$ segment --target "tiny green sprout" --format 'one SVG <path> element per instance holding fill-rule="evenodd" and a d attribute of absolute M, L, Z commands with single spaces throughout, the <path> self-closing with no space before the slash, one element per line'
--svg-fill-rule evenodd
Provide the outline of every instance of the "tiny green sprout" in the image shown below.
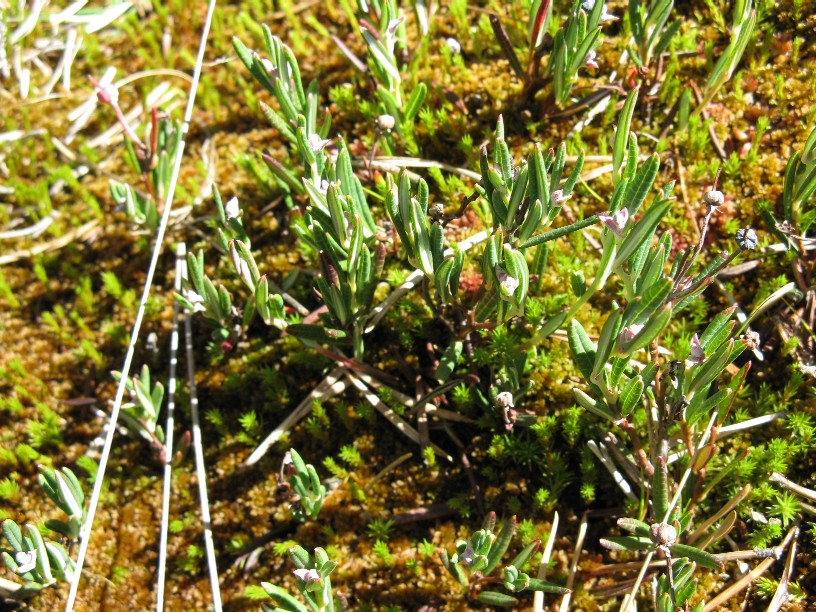
<path fill-rule="evenodd" d="M 387 541 L 393 529 L 393 521 L 385 519 L 376 518 L 369 522 L 367 529 L 368 532 L 371 537 L 379 541 Z"/>

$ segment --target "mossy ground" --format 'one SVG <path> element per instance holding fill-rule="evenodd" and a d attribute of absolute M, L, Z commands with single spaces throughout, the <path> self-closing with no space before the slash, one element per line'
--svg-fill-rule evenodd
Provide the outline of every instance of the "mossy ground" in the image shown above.
<path fill-rule="evenodd" d="M 331 362 L 256 323 L 229 355 L 207 346 L 209 330 L 195 323 L 198 392 L 202 409 L 214 532 L 226 608 L 234 610 L 258 607 L 242 595 L 245 587 L 264 581 L 292 585 L 291 565 L 268 544 L 247 572 L 234 563 L 237 553 L 252 540 L 274 530 L 274 543 L 295 540 L 308 550 L 323 545 L 340 564 L 332 579 L 352 607 L 456 610 L 470 607 L 465 593 L 421 545 L 423 541 L 448 549 L 481 523 L 478 495 L 487 509 L 528 520 L 521 542 L 548 535 L 553 507 L 563 516 L 551 579 L 564 579 L 580 514 L 621 505 L 617 490 L 599 474 L 594 502 L 579 496 L 581 445 L 564 433 L 563 418 L 572 405 L 572 363 L 565 343 L 546 342 L 530 376 L 534 384 L 523 408 L 558 419 L 548 434 L 518 433 L 513 444 L 491 444 L 501 432 L 500 421 L 460 408 L 483 425 L 454 428 L 471 459 L 478 497 L 460 461 L 425 466 L 420 451 L 351 393 L 324 403 L 325 414 L 299 426 L 251 470 L 240 466 L 259 439 L 280 422 L 321 379 Z M 43 135 L 3 145 L 5 183 L 17 189 L 0 206 L 0 222 L 35 221 L 54 210 L 61 214 L 42 237 L 2 242 L 3 253 L 21 256 L 0 268 L 0 431 L 3 472 L 21 491 L 0 501 L 0 515 L 41 524 L 52 512 L 35 484 L 38 465 L 73 466 L 103 426 L 93 408 L 107 410 L 115 389 L 108 371 L 120 368 L 150 254 L 150 237 L 133 232 L 108 195 L 109 176 L 136 183 L 119 145 L 86 149 L 81 144 L 113 123 L 112 113 L 101 108 L 71 148 L 80 158 L 67 161 Z M 205 154 L 221 193 L 239 198 L 261 268 L 279 283 L 295 268 L 306 270 L 291 292 L 310 307 L 318 307 L 305 279 L 316 264 L 299 251 L 278 193 L 261 185 L 238 159 L 263 148 L 285 158 L 284 145 L 257 110 L 257 99 L 265 99 L 233 56 L 231 35 L 259 48 L 262 42 L 252 21 L 266 23 L 293 46 L 307 79 L 316 78 L 334 118 L 333 132 L 343 133 L 353 154 L 367 154 L 372 140 L 371 88 L 320 30 L 321 23 L 362 56 L 362 47 L 336 3 L 308 3 L 287 17 L 261 2 L 219 7 L 175 205 L 190 206 L 206 181 Z M 705 109 L 728 158 L 721 161 L 705 128 L 669 134 L 658 145 L 642 137 L 640 150 L 663 152 L 662 181 L 679 180 L 671 226 L 676 242 L 695 242 L 701 194 L 724 164 L 721 188 L 730 197 L 710 235 L 712 253 L 727 243 L 737 226 L 762 226 L 754 207 L 761 201 L 778 204 L 785 163 L 816 120 L 814 9 L 812 2 L 767 3 L 759 33 L 734 78 Z M 522 105 L 516 97 L 521 87 L 485 26 L 485 10 L 506 14 L 501 2 L 458 14 L 439 8 L 425 58 L 414 66 L 416 79 L 429 83 L 436 127 L 419 126 L 416 139 L 424 157 L 456 165 L 475 163 L 459 144 L 466 133 L 476 145 L 489 137 L 499 113 L 504 113 L 509 139 L 520 157 L 531 141 L 586 147 L 588 153 L 608 153 L 616 114 L 612 108 L 577 136 L 570 131 L 582 114 L 556 120 L 541 115 L 542 95 Z M 92 538 L 80 600 L 81 609 L 149 609 L 154 603 L 162 480 L 145 447 L 136 440 L 118 437 Z M 158 68 L 190 69 L 205 8 L 172 1 L 104 31 L 76 61 L 74 91 L 43 101 L 19 100 L 11 81 L 4 83 L 3 131 L 41 129 L 58 139 L 67 131 L 67 113 L 91 92 L 81 76 L 114 64 L 125 74 Z M 204 609 L 209 597 L 192 463 L 188 458 L 174 474 L 167 599 L 170 610 Z M 218 260 L 207 223 L 214 209 L 207 199 L 172 222 L 141 337 L 156 333 L 160 349 L 156 357 L 140 341 L 135 364 L 150 363 L 155 376 L 165 372 L 172 302 L 173 243 L 184 239 L 190 249 L 205 248 L 215 275 L 240 292 L 225 259 Z M 408 393 L 421 392 L 438 346 L 427 348 L 444 329 L 428 323 L 421 300 L 407 299 L 368 342 L 370 363 L 397 376 Z M 671 61 L 680 78 L 635 117 L 635 129 L 656 134 L 678 88 L 691 79 L 701 82 L 725 39 L 706 2 L 676 2 L 685 22 L 677 49 L 699 53 Z M 347 482 L 330 495 L 318 521 L 295 526 L 274 484 L 281 454 L 291 444 L 324 475 L 323 457 L 331 456 L 349 472 Z M 611 519 L 591 518 L 574 607 L 589 610 L 614 605 L 593 589 L 610 586 L 614 579 L 593 577 L 591 568 L 606 561 L 596 541 L 611 529 Z M 396 525 L 387 540 L 392 559 L 374 554 L 370 523 L 433 504 L 456 508 L 439 518 Z M 565 273 L 582 260 L 583 239 L 575 237 L 559 247 L 541 293 L 542 301 L 569 292 Z M 787 261 L 769 257 L 756 269 L 728 283 L 739 302 L 749 307 L 771 278 L 787 273 Z M 596 74 L 579 80 L 578 95 L 595 88 L 616 66 L 621 49 L 620 22 L 605 29 Z M 604 209 L 609 182 L 603 177 L 578 190 L 569 214 L 583 217 Z M 762 382 L 781 389 L 793 356 L 779 356 L 780 346 L 751 375 L 753 390 Z M 187 81 L 163 74 L 141 78 L 122 89 L 121 100 L 134 104 L 163 79 L 184 90 Z M 813 594 L 812 542 L 803 534 L 797 574 Z M 55 176 L 90 160 L 91 174 L 47 196 Z M 90 221 L 95 226 L 64 246 L 29 257 L 25 250 L 66 235 Z M 775 423 L 752 440 L 729 442 L 724 453 L 787 434 Z M 712 291 L 695 314 L 698 323 L 727 303 Z M 45 591 L 34 607 L 60 606 L 66 589 Z M 813 486 L 812 458 L 792 471 L 794 480 Z M 556 482 L 542 463 L 568 465 L 571 482 Z M 589 328 L 598 327 L 606 295 L 584 314 Z M 511 38 L 521 40 L 527 24 L 512 22 L 518 11 L 506 8 Z M 356 447 L 363 463 L 349 466 L 338 457 L 345 445 Z M 462 62 L 442 50 L 448 35 L 462 42 Z M 59 424 L 45 440 L 31 424 L 57 418 Z M 238 419 L 253 410 L 260 424 L 246 432 Z M 798 398 L 797 409 L 815 413 L 813 394 Z M 413 457 L 375 480 L 383 468 L 407 452 Z M 435 196 L 450 206 L 443 185 L 430 183 Z M 329 90 L 352 82 L 352 99 Z M 754 139 L 759 118 L 769 119 L 769 129 Z M 103 281 L 103 272 L 115 274 L 122 291 Z M 693 320 L 675 333 L 688 338 L 695 328 Z M 552 500 L 534 503 L 540 489 L 550 490 Z M 183 396 L 178 421 L 190 423 Z M 706 592 L 716 592 L 715 578 L 705 577 Z M 171 38 L 164 54 L 160 42 L 165 31 Z M 620 3 L 610 2 L 610 12 L 623 14 Z M 583 416 L 584 432 L 591 431 L 592 420 Z M 584 260 L 590 278 L 595 262 Z"/>

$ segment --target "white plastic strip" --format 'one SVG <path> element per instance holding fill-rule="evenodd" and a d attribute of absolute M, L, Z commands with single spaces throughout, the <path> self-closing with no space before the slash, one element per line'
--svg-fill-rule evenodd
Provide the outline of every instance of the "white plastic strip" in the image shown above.
<path fill-rule="evenodd" d="M 179 339 L 178 328 L 179 304 L 175 301 L 173 311 L 173 319 L 170 346 L 170 356 L 168 390 L 167 417 L 165 432 L 165 458 L 160 537 L 158 571 L 156 611 L 164 610 L 164 599 L 167 553 L 167 548 L 173 452 L 175 397 Z M 186 248 L 184 242 L 177 245 L 174 287 L 177 293 L 181 291 L 181 281 L 184 270 Z"/>

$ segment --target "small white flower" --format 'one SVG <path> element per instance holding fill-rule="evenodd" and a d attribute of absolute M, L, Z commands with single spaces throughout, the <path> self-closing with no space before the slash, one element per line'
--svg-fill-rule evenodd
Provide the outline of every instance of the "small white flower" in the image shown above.
<path fill-rule="evenodd" d="M 225 205 L 225 215 L 227 221 L 239 217 L 240 213 L 239 203 L 237 197 L 232 197 Z"/>
<path fill-rule="evenodd" d="M 322 179 L 320 183 L 317 187 L 318 190 L 321 194 L 326 195 L 330 184 L 327 180 L 323 179 Z"/>
<path fill-rule="evenodd" d="M 585 61 L 585 66 L 591 68 L 596 69 L 600 68 L 596 61 L 596 53 L 594 50 L 590 50 L 587 54 Z"/>
<path fill-rule="evenodd" d="M 602 213 L 597 215 L 600 221 L 616 235 L 620 236 L 623 232 L 628 221 L 629 215 L 627 208 L 623 208 L 611 214 L 606 214 Z"/>
<path fill-rule="evenodd" d="M 614 21 L 619 20 L 617 16 L 608 12 L 608 5 L 604 4 L 602 11 L 602 14 L 599 21 L 603 22 Z"/>
<path fill-rule="evenodd" d="M 458 40 L 452 37 L 450 37 L 445 40 L 445 44 L 446 44 L 449 50 L 453 55 L 457 55 L 461 54 L 461 45 Z"/>
<path fill-rule="evenodd" d="M 307 569 L 303 568 L 292 571 L 296 577 L 305 582 L 319 582 L 321 579 L 319 574 L 316 569 Z"/>
<path fill-rule="evenodd" d="M 608 13 L 608 5 L 604 3 L 602 10 L 602 14 L 600 18 L 601 22 L 616 20 L 618 19 L 617 16 Z M 589 14 L 594 8 L 596 4 L 596 0 L 584 0 L 581 6 L 585 13 Z"/>
<path fill-rule="evenodd" d="M 318 134 L 310 134 L 307 140 L 309 146 L 312 152 L 316 153 L 323 150 L 330 142 L 330 140 L 322 140 Z"/>
<path fill-rule="evenodd" d="M 30 551 L 20 551 L 15 554 L 15 559 L 19 567 L 14 571 L 19 575 L 25 574 L 36 568 L 36 560 L 37 554 L 35 550 Z"/>
<path fill-rule="evenodd" d="M 202 312 L 206 311 L 206 307 L 204 304 L 204 298 L 193 290 L 191 289 L 186 289 L 182 291 L 182 295 L 186 300 L 192 304 L 193 308 L 193 312 Z"/>
<path fill-rule="evenodd" d="M 687 366 L 691 366 L 698 365 L 705 360 L 705 351 L 701 345 L 697 334 L 694 334 L 690 342 L 690 353 L 689 357 L 686 361 Z"/>

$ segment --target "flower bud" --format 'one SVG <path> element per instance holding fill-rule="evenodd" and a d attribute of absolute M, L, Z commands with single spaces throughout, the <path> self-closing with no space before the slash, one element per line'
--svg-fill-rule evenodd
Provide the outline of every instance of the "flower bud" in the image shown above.
<path fill-rule="evenodd" d="M 748 349 L 755 350 L 759 347 L 760 343 L 760 336 L 757 332 L 749 330 L 742 337 L 742 339 Z"/>
<path fill-rule="evenodd" d="M 717 190 L 710 190 L 704 194 L 703 198 L 705 203 L 709 206 L 713 207 L 717 207 L 723 205 L 724 201 L 724 197 L 723 193 Z"/>
<path fill-rule="evenodd" d="M 388 114 L 384 114 L 379 116 L 377 120 L 377 124 L 380 130 L 386 131 L 390 131 L 395 127 L 396 121 L 392 115 Z"/>
<path fill-rule="evenodd" d="M 690 343 L 690 353 L 689 357 L 686 361 L 687 365 L 691 366 L 698 365 L 705 360 L 705 351 L 701 345 L 697 334 L 694 334 Z"/>
<path fill-rule="evenodd" d="M 677 537 L 677 531 L 673 526 L 667 523 L 656 523 L 651 525 L 649 532 L 650 537 L 655 546 L 662 549 L 667 549 L 676 543 Z"/>

